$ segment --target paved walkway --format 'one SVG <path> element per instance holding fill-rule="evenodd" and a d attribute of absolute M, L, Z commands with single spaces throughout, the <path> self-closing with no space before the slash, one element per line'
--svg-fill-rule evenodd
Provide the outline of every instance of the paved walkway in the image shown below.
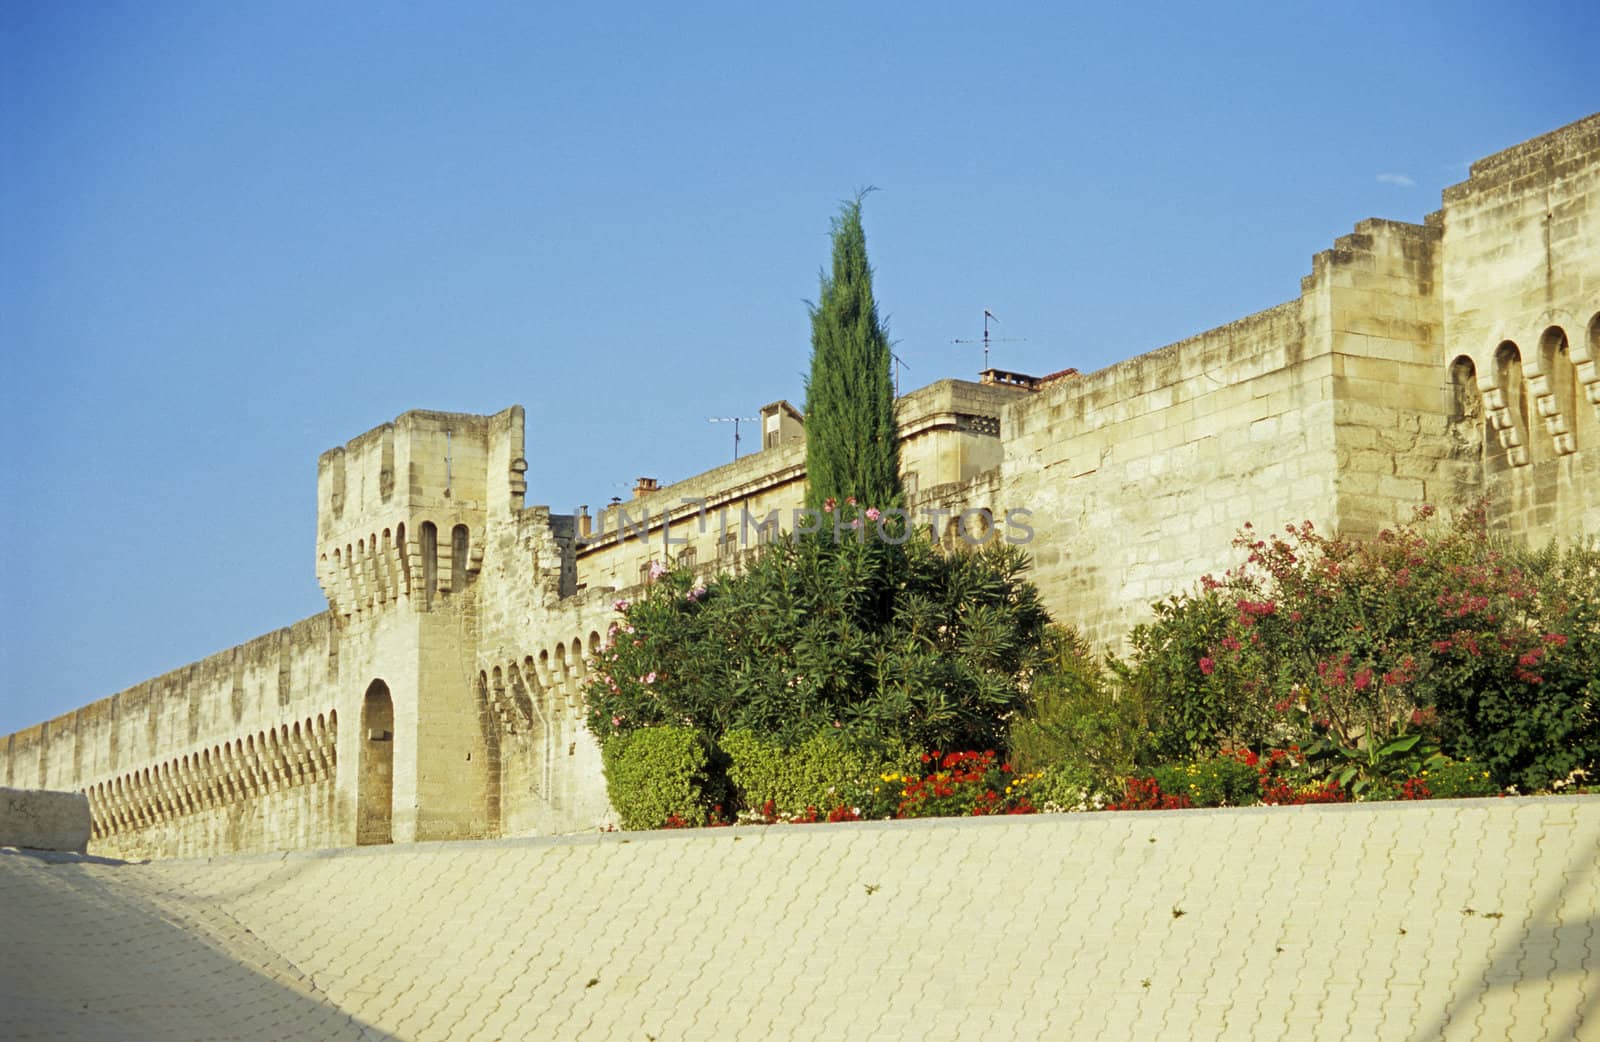
<path fill-rule="evenodd" d="M 407 846 L 125 865 L 66 856 L 0 855 L 0 1038 L 80 1039 L 745 1039 L 1422 1040 L 1600 1040 L 1600 796 L 758 828 Z"/>

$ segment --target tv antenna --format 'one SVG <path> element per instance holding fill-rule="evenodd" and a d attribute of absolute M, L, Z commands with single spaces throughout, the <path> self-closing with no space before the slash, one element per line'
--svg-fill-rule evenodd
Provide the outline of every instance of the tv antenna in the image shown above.
<path fill-rule="evenodd" d="M 988 308 L 983 311 L 984 321 L 983 337 L 981 341 L 984 353 L 984 363 L 983 368 L 986 372 L 990 367 L 989 360 L 991 343 L 1025 342 L 1026 338 L 991 338 L 989 325 L 991 321 L 998 324 L 999 320 Z M 981 342 L 971 339 L 954 339 L 952 343 L 965 345 Z"/>
<path fill-rule="evenodd" d="M 734 423 L 734 460 L 739 459 L 739 446 L 741 437 L 740 426 L 742 422 L 758 422 L 758 418 L 754 417 L 714 417 L 708 418 L 706 422 L 717 423 Z"/>
<path fill-rule="evenodd" d="M 904 363 L 903 359 L 896 353 L 891 350 L 891 357 L 894 363 L 894 394 L 897 399 L 900 394 L 900 371 L 902 366 L 908 370 L 911 368 L 908 363 Z"/>

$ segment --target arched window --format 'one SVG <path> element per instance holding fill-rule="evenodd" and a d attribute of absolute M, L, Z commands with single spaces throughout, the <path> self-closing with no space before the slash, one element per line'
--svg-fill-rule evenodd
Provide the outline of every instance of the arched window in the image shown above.
<path fill-rule="evenodd" d="M 1541 397 L 1538 410 L 1546 428 L 1533 439 L 1532 455 L 1535 463 L 1574 451 L 1577 414 L 1576 376 L 1571 360 L 1565 330 L 1552 326 L 1542 334 L 1539 346 L 1539 360 L 1547 394 Z"/>
<path fill-rule="evenodd" d="M 1495 385 L 1502 397 L 1505 414 L 1497 424 L 1498 437 L 1489 454 L 1490 469 L 1498 469 L 1527 463 L 1529 407 L 1527 389 L 1524 382 L 1520 351 L 1516 344 L 1506 340 L 1497 349 L 1494 356 L 1496 371 Z"/>
<path fill-rule="evenodd" d="M 1476 366 L 1470 357 L 1460 356 L 1452 363 L 1450 369 L 1450 387 L 1451 391 L 1449 423 L 1454 458 L 1480 465 L 1486 445 L 1495 445 L 1494 434 L 1486 425 L 1482 396 L 1477 383 Z"/>
<path fill-rule="evenodd" d="M 399 582 L 398 591 L 409 595 L 411 591 L 411 582 L 409 553 L 406 541 L 406 525 L 402 522 L 396 525 L 396 547 L 399 572 Z"/>
<path fill-rule="evenodd" d="M 437 529 L 432 521 L 424 521 L 421 526 L 421 549 L 423 569 L 423 610 L 430 610 L 432 605 L 438 578 L 438 558 Z"/>
<path fill-rule="evenodd" d="M 451 592 L 462 592 L 466 587 L 470 539 L 468 526 L 459 523 L 452 530 L 451 577 Z"/>

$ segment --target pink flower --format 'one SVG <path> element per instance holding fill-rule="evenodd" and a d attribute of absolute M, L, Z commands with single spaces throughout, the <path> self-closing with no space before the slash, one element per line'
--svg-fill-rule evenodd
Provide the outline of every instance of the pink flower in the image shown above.
<path fill-rule="evenodd" d="M 655 580 L 668 571 L 667 567 L 661 561 L 652 561 L 650 565 L 648 575 L 650 580 Z"/>
<path fill-rule="evenodd" d="M 621 612 L 626 612 L 631 605 L 630 601 L 626 599 L 619 599 L 613 604 L 614 610 Z"/>
<path fill-rule="evenodd" d="M 857 505 L 857 501 L 854 495 L 846 498 L 846 504 L 852 506 Z"/>
<path fill-rule="evenodd" d="M 862 522 L 860 518 L 856 518 L 851 521 L 850 528 L 854 530 L 859 530 L 862 526 Z"/>
<path fill-rule="evenodd" d="M 823 507 L 824 512 L 829 513 L 833 512 L 836 506 L 836 501 L 834 497 L 828 497 L 825 501 Z"/>
<path fill-rule="evenodd" d="M 697 585 L 686 593 L 686 600 L 690 602 L 695 602 L 704 597 L 707 591 L 703 585 Z"/>
<path fill-rule="evenodd" d="M 868 520 L 876 522 L 882 516 L 880 511 L 875 507 L 870 507 L 865 511 L 865 515 Z"/>
<path fill-rule="evenodd" d="M 1209 676 L 1214 672 L 1215 666 L 1214 660 L 1209 657 L 1202 657 L 1199 661 L 1199 668 L 1203 674 Z"/>
<path fill-rule="evenodd" d="M 613 715 L 611 718 L 611 723 L 613 727 L 620 726 L 621 722 L 622 722 L 621 717 L 617 715 Z"/>
<path fill-rule="evenodd" d="M 657 678 L 657 672 L 652 671 L 642 678 L 642 682 L 647 685 L 653 684 Z"/>

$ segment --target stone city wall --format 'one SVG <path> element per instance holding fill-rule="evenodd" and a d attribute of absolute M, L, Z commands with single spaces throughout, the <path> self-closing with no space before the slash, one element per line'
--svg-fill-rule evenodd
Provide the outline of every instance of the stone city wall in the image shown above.
<path fill-rule="evenodd" d="M 0 782 L 15 788 L 83 791 L 89 798 L 94 823 L 90 850 L 117 857 L 253 851 L 335 843 L 341 838 L 331 782 L 337 763 L 338 716 L 330 686 L 332 634 L 330 618 L 323 614 L 207 658 L 6 738 L 0 745 Z"/>
<path fill-rule="evenodd" d="M 1035 378 L 990 373 L 996 384 L 942 381 L 901 398 L 902 463 L 917 521 L 942 510 L 933 535 L 955 546 L 963 510 L 988 509 L 1001 536 L 1025 539 L 1046 605 L 1104 647 L 1116 648 L 1156 601 L 1240 561 L 1230 542 L 1245 521 L 1263 528 L 1309 520 L 1326 532 L 1368 537 L 1428 502 L 1454 511 L 1487 494 L 1494 524 L 1529 544 L 1600 534 L 1600 114 L 1480 161 L 1422 225 L 1368 219 L 1314 258 L 1297 299 L 1097 372 Z M 597 747 L 583 725 L 583 688 L 614 617 L 613 600 L 633 595 L 652 563 L 688 563 L 704 576 L 741 569 L 804 500 L 803 426 L 782 402 L 764 407 L 758 450 L 719 468 L 577 516 L 525 504 L 524 413 L 516 406 L 490 417 L 414 410 L 319 458 L 316 573 L 331 610 L 0 740 L 0 785 L 84 791 L 95 819 L 92 849 L 109 853 L 180 854 L 581 830 L 609 820 Z M 777 529 L 753 528 L 776 511 Z"/>

